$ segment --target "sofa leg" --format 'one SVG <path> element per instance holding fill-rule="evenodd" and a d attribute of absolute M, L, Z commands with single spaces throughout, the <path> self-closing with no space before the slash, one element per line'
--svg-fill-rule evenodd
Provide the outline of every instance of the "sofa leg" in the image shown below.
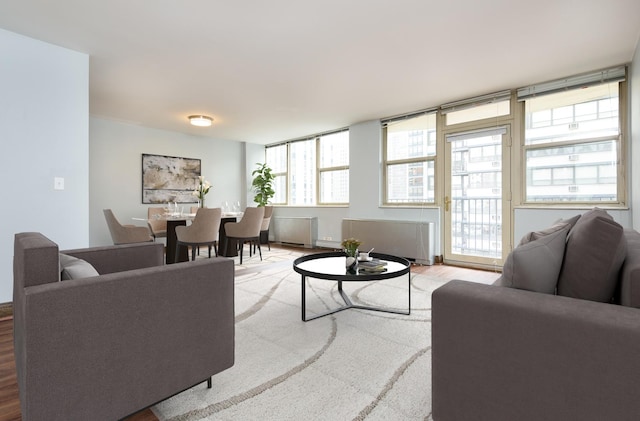
<path fill-rule="evenodd" d="M 207 380 L 207 388 L 210 389 L 212 388 L 212 377 L 209 377 Z"/>

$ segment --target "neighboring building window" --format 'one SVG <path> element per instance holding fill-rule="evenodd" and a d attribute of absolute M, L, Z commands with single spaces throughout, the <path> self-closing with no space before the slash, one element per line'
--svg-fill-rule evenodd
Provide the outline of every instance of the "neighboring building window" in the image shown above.
<path fill-rule="evenodd" d="M 266 161 L 268 166 L 272 169 L 272 173 L 275 177 L 273 184 L 273 187 L 275 194 L 271 201 L 272 204 L 283 205 L 287 203 L 288 157 L 288 144 L 282 144 L 275 146 L 266 148 Z"/>
<path fill-rule="evenodd" d="M 308 206 L 334 204 L 348 204 L 349 200 L 349 130 L 342 130 L 337 132 L 315 136 L 302 140 L 291 141 L 283 144 L 266 148 L 267 162 L 274 171 L 276 178 L 274 185 L 275 195 L 273 204 L 286 204 L 294 206 Z"/>
<path fill-rule="evenodd" d="M 436 112 L 430 112 L 391 120 L 383 121 L 384 156 L 385 176 L 385 194 L 384 203 L 389 204 L 408 204 L 421 205 L 427 203 L 435 203 L 435 170 L 436 148 Z"/>
<path fill-rule="evenodd" d="M 619 203 L 621 199 L 620 178 L 620 156 L 621 146 L 619 81 L 615 81 L 587 87 L 580 86 L 555 93 L 525 98 L 525 132 L 524 149 L 526 186 L 525 201 L 530 202 Z"/>

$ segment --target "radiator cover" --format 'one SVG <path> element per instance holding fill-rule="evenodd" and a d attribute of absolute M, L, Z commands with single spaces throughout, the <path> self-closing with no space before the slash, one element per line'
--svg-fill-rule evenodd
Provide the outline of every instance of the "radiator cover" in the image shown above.
<path fill-rule="evenodd" d="M 367 251 L 375 247 L 375 251 L 402 257 L 421 264 L 432 265 L 434 261 L 435 247 L 434 237 L 435 224 L 431 222 L 382 220 L 357 219 L 342 219 L 342 238 L 348 238 L 352 237 L 362 241 L 360 251 Z"/>
<path fill-rule="evenodd" d="M 274 217 L 272 220 L 273 224 L 274 240 L 280 243 L 302 246 L 308 248 L 314 248 L 317 237 L 317 217 Z"/>

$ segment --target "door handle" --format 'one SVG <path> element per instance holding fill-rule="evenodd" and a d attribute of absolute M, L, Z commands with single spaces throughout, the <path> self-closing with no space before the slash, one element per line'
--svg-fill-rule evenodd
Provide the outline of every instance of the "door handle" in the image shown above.
<path fill-rule="evenodd" d="M 444 201 L 445 205 L 445 211 L 448 212 L 449 210 L 449 206 L 451 202 L 451 201 L 448 196 L 446 196 Z"/>

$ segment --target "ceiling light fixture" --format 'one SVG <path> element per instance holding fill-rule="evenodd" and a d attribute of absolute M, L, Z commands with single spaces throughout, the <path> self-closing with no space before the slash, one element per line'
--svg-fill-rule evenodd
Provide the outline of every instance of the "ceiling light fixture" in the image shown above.
<path fill-rule="evenodd" d="M 188 118 L 191 124 L 195 126 L 206 127 L 211 126 L 213 121 L 213 118 L 207 116 L 201 115 L 192 115 L 188 117 Z"/>

